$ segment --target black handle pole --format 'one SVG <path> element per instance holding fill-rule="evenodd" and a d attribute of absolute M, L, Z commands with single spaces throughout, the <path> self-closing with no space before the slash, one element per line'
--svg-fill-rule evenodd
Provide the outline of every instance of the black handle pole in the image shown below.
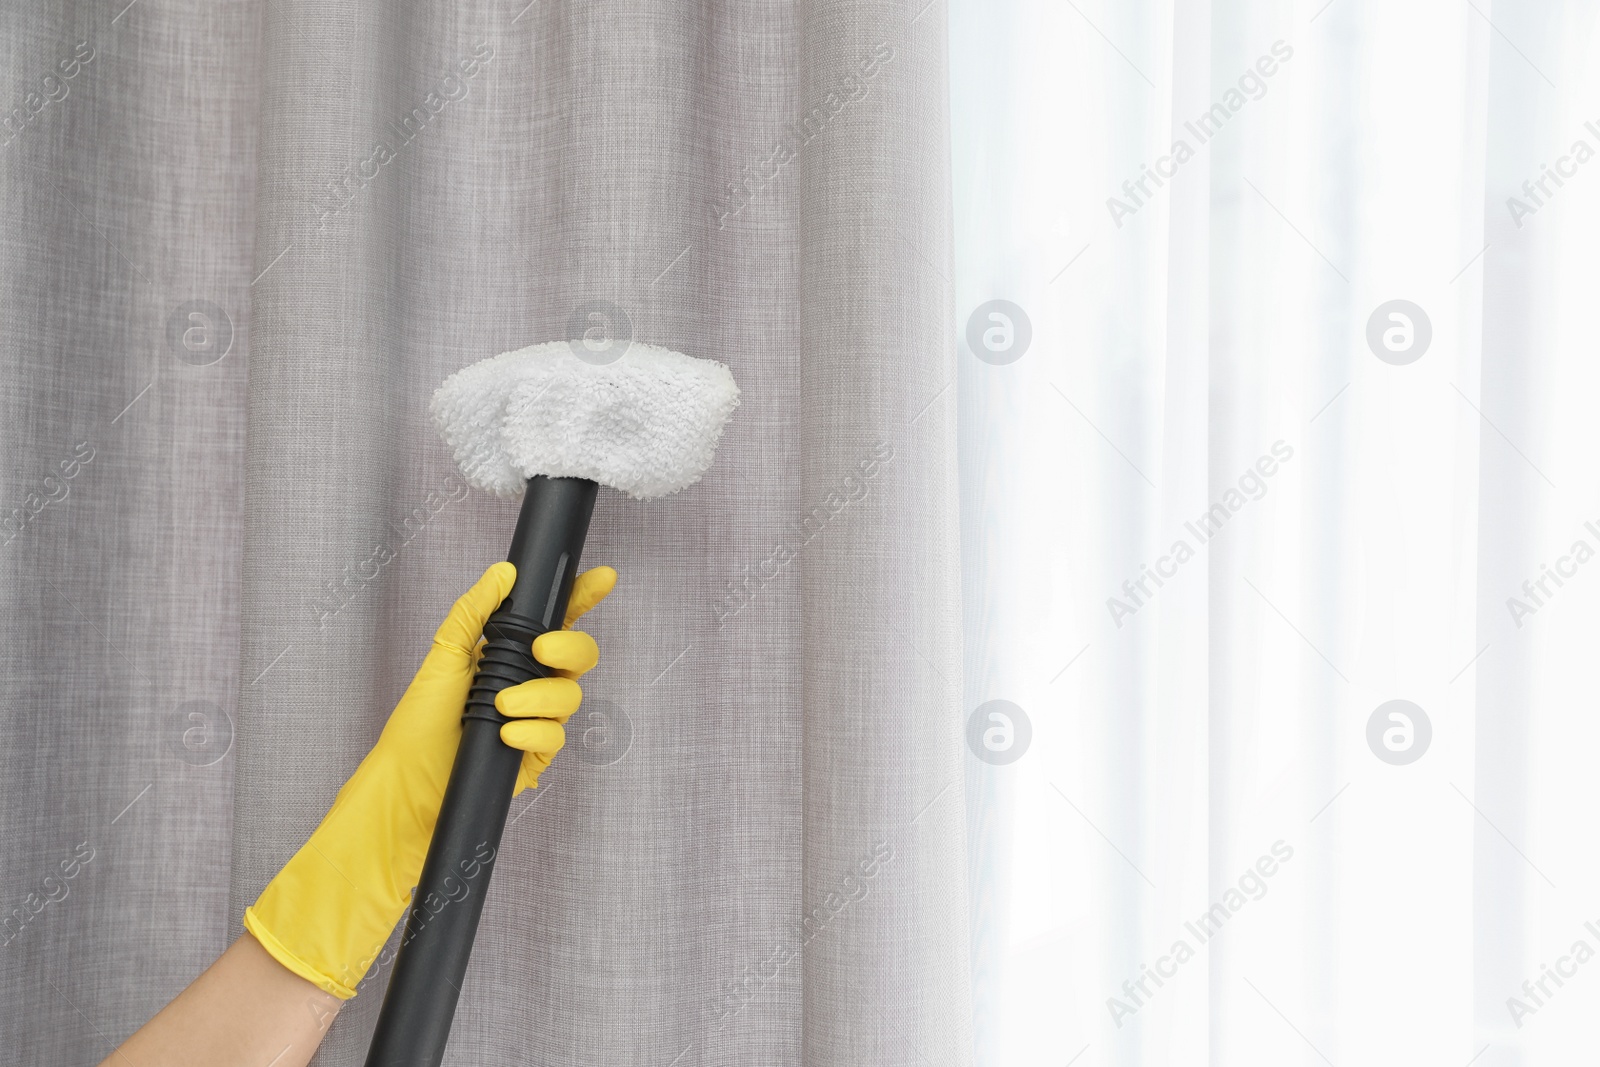
<path fill-rule="evenodd" d="M 406 922 L 400 950 L 367 1056 L 366 1067 L 440 1067 L 523 754 L 500 741 L 499 727 L 509 720 L 494 709 L 494 696 L 502 689 L 550 672 L 532 658 L 531 643 L 540 633 L 561 628 L 599 485 L 584 478 L 530 478 L 508 557 L 518 570 L 512 591 L 485 627 L 486 644 L 464 711 L 462 737 L 429 850 Z"/>

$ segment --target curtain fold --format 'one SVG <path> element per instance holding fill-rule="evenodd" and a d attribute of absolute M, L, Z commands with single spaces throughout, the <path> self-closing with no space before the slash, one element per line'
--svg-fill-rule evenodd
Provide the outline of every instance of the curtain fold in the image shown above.
<path fill-rule="evenodd" d="M 730 365 L 744 398 L 703 483 L 650 505 L 602 494 L 583 562 L 618 567 L 619 589 L 587 620 L 603 654 L 559 765 L 515 805 L 453 1033 L 449 1063 L 820 1064 L 962 1062 L 970 1058 L 961 731 L 946 46 L 943 10 L 890 4 L 564 5 L 138 5 L 101 15 L 67 7 L 7 15 L 6 85 L 27 86 L 84 38 L 97 54 L 5 152 L 6 499 L 21 499 L 84 439 L 95 455 L 5 552 L 7 718 L 4 886 L 19 900 L 83 839 L 99 851 L 0 959 L 10 1000 L 0 1044 L 29 1062 L 95 1063 L 237 935 L 240 911 L 310 832 L 380 729 L 450 601 L 507 547 L 516 506 L 465 491 L 425 416 L 431 389 L 463 364 L 533 342 L 587 335 L 660 344 Z M 361 1063 L 388 971 L 382 962 L 332 1028 L 317 1063 Z M 233 338 L 223 356 L 206 347 L 225 318 Z"/>
<path fill-rule="evenodd" d="M 8 1063 L 95 1064 L 214 958 L 235 932 L 226 908 L 238 662 L 240 505 L 258 74 L 254 8 L 240 5 L 90 5 L 49 3 L 0 11 L 0 509 L 0 676 L 6 698 L 0 729 L 0 1055 Z"/>

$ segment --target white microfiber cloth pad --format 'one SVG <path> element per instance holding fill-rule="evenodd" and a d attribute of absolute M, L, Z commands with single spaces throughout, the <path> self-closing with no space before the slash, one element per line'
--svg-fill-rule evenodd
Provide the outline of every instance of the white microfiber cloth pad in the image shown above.
<path fill-rule="evenodd" d="M 449 376 L 433 394 L 431 417 L 469 484 L 507 498 L 521 494 L 526 479 L 535 475 L 588 478 L 642 500 L 670 494 L 698 481 L 711 463 L 718 440 L 739 399 L 739 389 L 726 365 L 635 342 L 612 363 L 594 364 L 574 355 L 574 344 L 560 341 L 534 345 L 477 362 Z"/>

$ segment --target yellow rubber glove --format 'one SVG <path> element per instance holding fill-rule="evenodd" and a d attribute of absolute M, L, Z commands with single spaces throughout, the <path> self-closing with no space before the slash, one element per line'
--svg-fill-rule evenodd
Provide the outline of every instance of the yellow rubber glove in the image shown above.
<path fill-rule="evenodd" d="M 511 590 L 516 572 L 511 562 L 492 565 L 475 585 L 457 601 L 435 635 L 433 645 L 374 746 L 337 795 L 334 804 L 308 841 L 273 879 L 244 917 L 245 928 L 286 968 L 338 997 L 348 1000 L 408 906 L 426 856 L 461 736 L 461 716 L 476 666 L 484 623 Z M 496 709 L 517 720 L 501 726 L 501 739 L 524 753 L 516 791 L 533 787 L 565 740 L 563 724 L 578 708 L 582 691 L 575 680 L 598 662 L 598 646 L 588 634 L 569 630 L 574 620 L 601 601 L 615 585 L 616 571 L 600 566 L 576 578 L 563 628 L 539 636 L 531 646 L 536 660 L 556 670 L 557 677 L 535 679 L 499 692 Z"/>

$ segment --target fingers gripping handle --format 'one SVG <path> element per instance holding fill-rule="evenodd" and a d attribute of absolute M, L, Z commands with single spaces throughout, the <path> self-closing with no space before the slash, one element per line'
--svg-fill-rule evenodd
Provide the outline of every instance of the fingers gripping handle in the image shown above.
<path fill-rule="evenodd" d="M 518 569 L 513 589 L 485 626 L 486 644 L 464 709 L 462 738 L 411 910 L 407 914 L 400 951 L 369 1050 L 366 1067 L 437 1067 L 441 1062 L 523 755 L 500 740 L 499 727 L 508 720 L 493 707 L 499 690 L 550 673 L 532 657 L 531 642 L 541 633 L 561 628 L 598 488 L 593 480 L 540 477 L 529 479 L 508 558 Z"/>

